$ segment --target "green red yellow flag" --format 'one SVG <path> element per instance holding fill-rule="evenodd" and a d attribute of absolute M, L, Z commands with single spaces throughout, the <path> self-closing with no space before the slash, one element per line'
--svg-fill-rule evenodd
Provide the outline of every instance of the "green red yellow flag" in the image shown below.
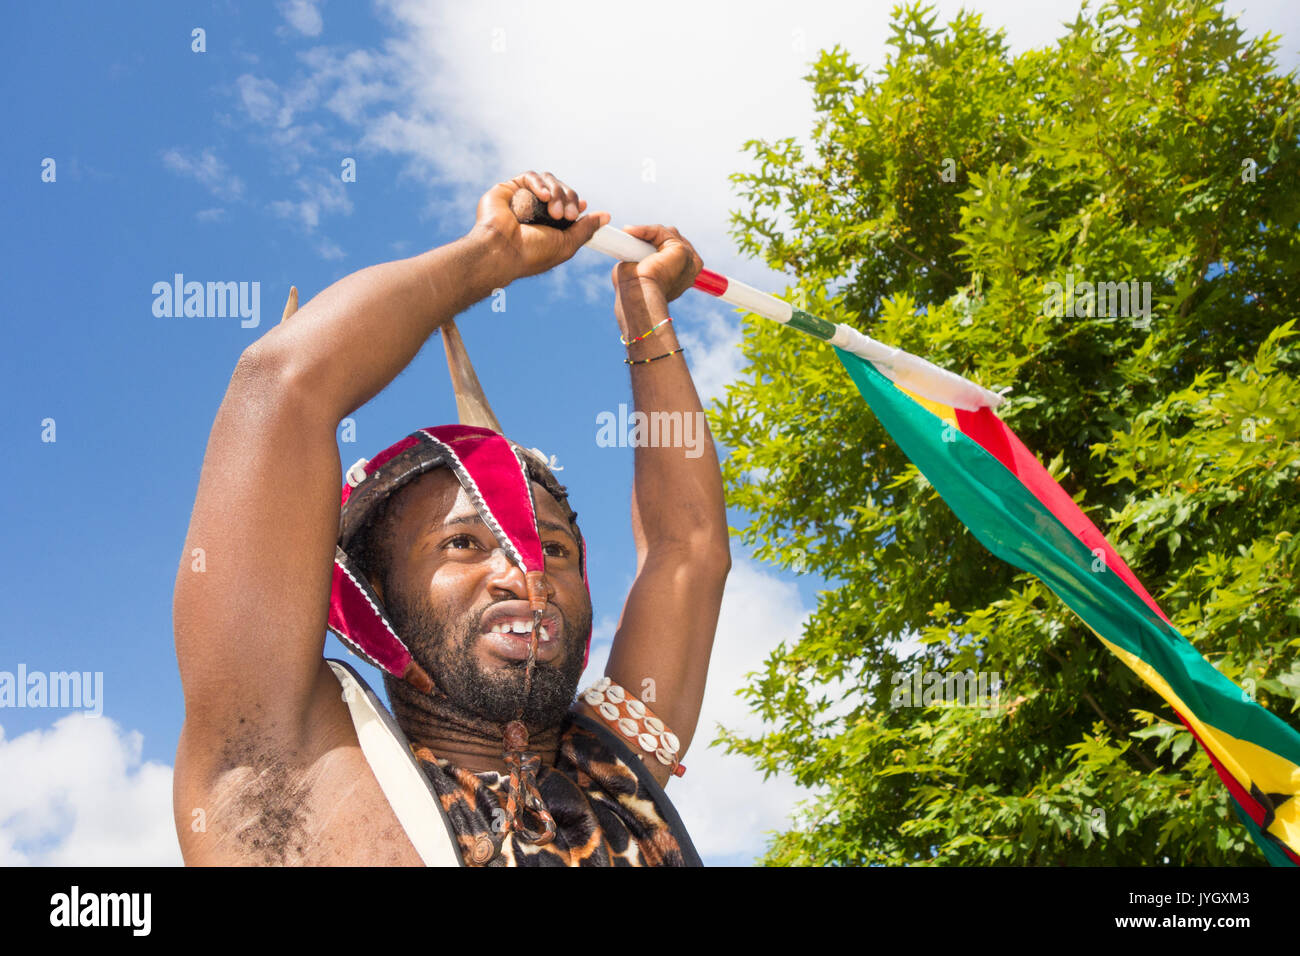
<path fill-rule="evenodd" d="M 968 411 L 927 398 L 896 384 L 869 361 L 836 346 L 836 353 L 879 420 L 963 523 L 994 555 L 1042 579 L 1089 627 L 1104 644 L 1168 703 L 1203 748 L 1230 793 L 1237 815 L 1272 864 L 1286 866 L 1300 863 L 1300 733 L 1252 700 L 1244 690 L 1218 671 L 1178 632 L 1111 545 L 1004 422 L 987 406 Z"/>
<path fill-rule="evenodd" d="M 1104 644 L 1172 707 L 1205 751 L 1229 791 L 1236 814 L 1272 864 L 1300 866 L 1300 733 L 1263 708 L 1201 656 L 1173 625 L 1100 532 L 995 413 L 1001 396 L 916 356 L 888 346 L 843 323 L 833 323 L 725 275 L 702 268 L 693 288 L 832 345 L 857 387 L 888 432 L 973 534 L 996 556 L 1038 577 L 1074 610 Z M 588 247 L 620 260 L 637 261 L 656 252 L 655 247 L 606 225 L 589 240 Z"/>

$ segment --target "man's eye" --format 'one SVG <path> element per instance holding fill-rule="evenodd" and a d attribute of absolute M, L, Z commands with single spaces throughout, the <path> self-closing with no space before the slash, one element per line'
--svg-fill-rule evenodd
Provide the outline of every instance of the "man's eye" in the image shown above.
<path fill-rule="evenodd" d="M 569 556 L 570 552 L 566 546 L 558 542 L 547 542 L 544 546 L 544 548 L 553 550 L 546 550 L 547 555 L 559 558 Z"/>
<path fill-rule="evenodd" d="M 459 535 L 454 537 L 447 542 L 447 547 L 460 550 L 471 548 L 477 546 L 477 542 L 471 535 Z"/>

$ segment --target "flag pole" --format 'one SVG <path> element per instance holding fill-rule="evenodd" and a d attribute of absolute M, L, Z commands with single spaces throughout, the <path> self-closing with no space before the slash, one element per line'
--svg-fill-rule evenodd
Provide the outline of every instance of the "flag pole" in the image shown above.
<path fill-rule="evenodd" d="M 996 408 L 1003 402 L 1002 396 L 916 356 L 886 345 L 843 323 L 834 323 L 794 307 L 785 301 L 732 278 L 707 269 L 701 269 L 694 283 L 695 288 L 731 304 L 805 333 L 869 361 L 898 385 L 927 399 L 969 411 L 976 411 L 982 407 Z M 599 228 L 585 246 L 622 261 L 638 261 L 658 251 L 653 245 L 607 225 Z"/>
<path fill-rule="evenodd" d="M 794 307 L 785 301 L 732 278 L 707 269 L 701 269 L 694 283 L 694 288 L 741 308 L 800 331 L 868 361 L 895 384 L 924 399 L 972 412 L 984 407 L 995 409 L 1004 401 L 1002 396 L 914 355 L 886 345 L 843 323 L 834 323 Z M 639 261 L 658 251 L 655 247 L 620 230 L 607 225 L 597 230 L 585 246 L 621 261 Z M 542 202 L 529 189 L 520 189 L 512 199 L 512 210 L 520 223 L 567 229 L 574 221 L 553 219 Z"/>

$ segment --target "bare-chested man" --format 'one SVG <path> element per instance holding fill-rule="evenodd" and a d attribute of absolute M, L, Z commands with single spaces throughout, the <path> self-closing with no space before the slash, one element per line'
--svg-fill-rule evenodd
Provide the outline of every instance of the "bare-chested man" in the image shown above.
<path fill-rule="evenodd" d="M 664 791 L 695 731 L 730 555 L 722 482 L 711 438 L 692 456 L 679 447 L 636 447 L 631 515 L 638 569 L 616 631 L 604 679 L 575 702 L 592 621 L 584 542 L 564 491 L 541 460 L 493 433 L 422 430 L 382 469 L 383 454 L 350 470 L 341 522 L 337 425 L 393 381 L 439 327 L 499 287 L 567 261 L 609 217 L 583 214 L 587 203 L 550 173 L 529 172 L 489 189 L 466 236 L 418 256 L 367 268 L 339 280 L 243 352 L 212 428 L 175 592 L 173 625 L 187 711 L 175 765 L 174 811 L 184 857 L 189 864 L 694 865 L 700 860 Z M 641 226 L 628 229 L 660 250 L 640 263 L 619 263 L 612 276 L 636 410 L 697 416 L 701 405 L 668 317 L 668 304 L 690 287 L 702 264 L 690 245 L 671 227 Z M 538 331 L 538 365 L 551 371 L 509 380 L 537 394 L 536 414 L 544 416 L 547 389 L 571 387 L 569 349 Z M 391 717 L 351 667 L 322 658 L 327 625 L 384 668 Z M 510 203 L 521 188 L 536 194 L 553 218 L 575 220 L 567 230 L 519 224 Z M 536 543 L 545 572 L 524 572 L 525 539 Z M 521 532 L 495 517 L 517 507 L 530 518 Z M 510 479 L 530 495 L 478 487 Z M 192 571 L 188 555 L 203 548 L 205 571 Z"/>

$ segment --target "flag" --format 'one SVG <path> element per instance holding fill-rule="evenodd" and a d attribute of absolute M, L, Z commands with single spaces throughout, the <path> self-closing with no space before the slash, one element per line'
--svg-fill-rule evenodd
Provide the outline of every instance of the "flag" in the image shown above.
<path fill-rule="evenodd" d="M 891 436 L 973 534 L 996 556 L 1038 577 L 1082 619 L 1103 644 L 1167 702 L 1205 751 L 1229 792 L 1235 812 L 1272 865 L 1300 866 L 1300 733 L 1256 703 L 1246 692 L 1214 668 L 1176 629 L 1104 537 L 994 411 L 1002 397 L 927 361 L 879 342 L 844 323 L 834 323 L 720 273 L 701 268 L 694 283 L 695 289 L 832 345 L 855 384 Z M 620 260 L 638 261 L 655 252 L 654 246 L 605 225 L 587 242 L 589 247 Z"/>
<path fill-rule="evenodd" d="M 877 364 L 836 345 L 834 349 L 857 387 L 887 431 L 976 538 L 997 557 L 1040 578 L 1088 625 L 1098 639 L 1168 703 L 1205 751 L 1229 792 L 1237 815 L 1272 865 L 1300 865 L 1300 733 L 1252 700 L 1246 692 L 1218 671 L 1180 634 L 1105 538 L 1018 438 L 986 405 L 970 410 L 925 397 L 890 379 L 888 364 Z"/>

